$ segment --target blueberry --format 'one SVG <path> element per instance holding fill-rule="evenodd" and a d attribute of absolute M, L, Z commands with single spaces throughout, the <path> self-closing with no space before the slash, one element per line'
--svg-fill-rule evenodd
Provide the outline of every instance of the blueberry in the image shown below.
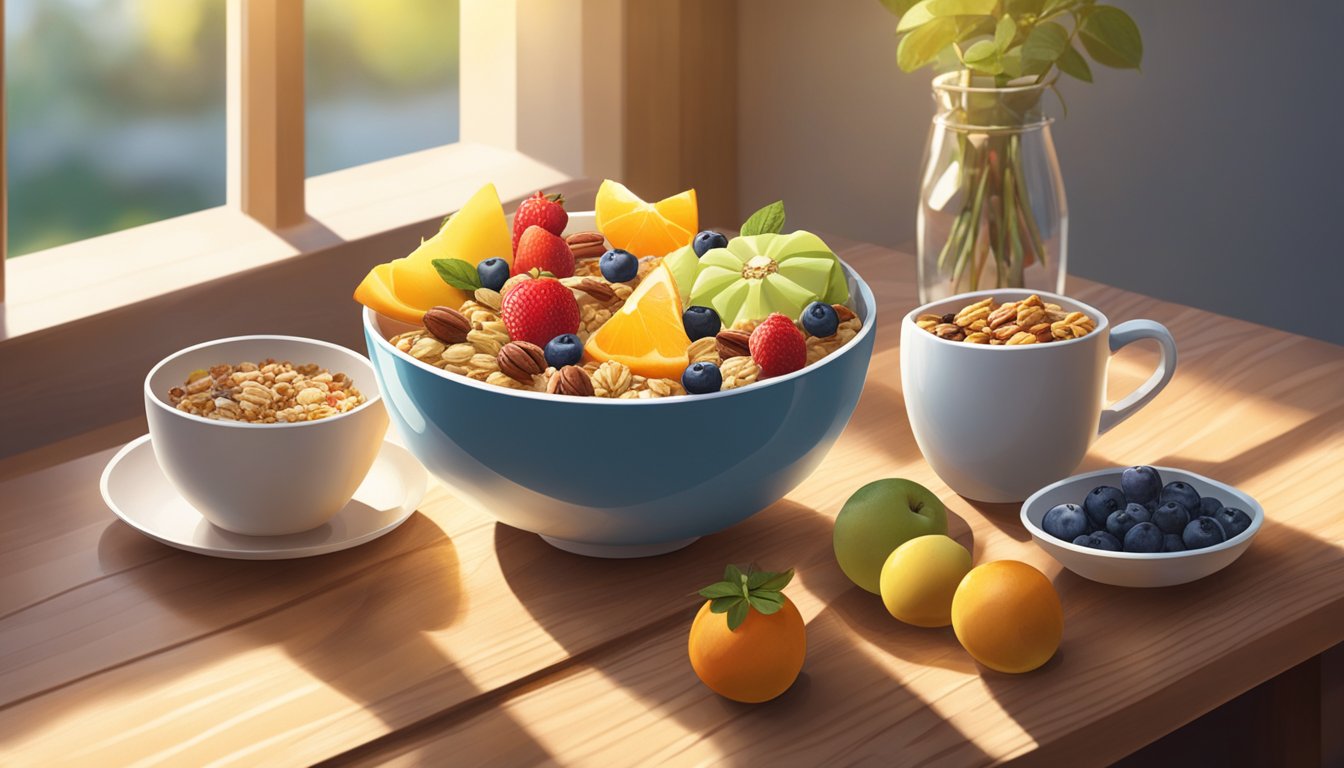
<path fill-rule="evenodd" d="M 1081 544 L 1090 548 L 1110 551 L 1121 551 L 1121 543 L 1116 537 L 1105 531 L 1095 531 L 1086 537 L 1087 541 Z M 1079 543 L 1076 539 L 1074 543 Z"/>
<path fill-rule="evenodd" d="M 1133 526 L 1126 534 L 1123 541 L 1123 549 L 1127 552 L 1150 553 L 1161 551 L 1163 544 L 1163 533 L 1157 526 L 1150 522 L 1140 522 Z"/>
<path fill-rule="evenodd" d="M 1105 527 L 1108 532 L 1118 540 L 1122 540 L 1131 528 L 1138 523 L 1150 521 L 1150 516 L 1146 508 L 1141 505 L 1131 503 L 1123 509 L 1115 511 L 1107 518 Z"/>
<path fill-rule="evenodd" d="M 706 362 L 697 362 L 687 367 L 682 374 L 682 383 L 689 394 L 705 394 L 719 391 L 722 384 L 722 376 L 717 364 Z"/>
<path fill-rule="evenodd" d="M 702 306 L 690 306 L 683 314 L 683 323 L 686 334 L 693 341 L 703 338 L 715 336 L 720 330 L 722 325 L 719 315 L 714 309 Z"/>
<path fill-rule="evenodd" d="M 1190 509 L 1192 514 L 1198 513 L 1197 516 L 1208 516 L 1212 517 L 1217 512 L 1223 508 L 1222 503 L 1217 499 L 1210 497 L 1201 497 L 1198 509 Z"/>
<path fill-rule="evenodd" d="M 632 280 L 637 276 L 639 266 L 637 258 L 629 252 L 621 249 L 611 249 L 602 254 L 599 260 L 599 267 L 604 278 L 613 283 L 623 283 Z"/>
<path fill-rule="evenodd" d="M 1180 534 L 1185 528 L 1191 519 L 1190 514 L 1185 506 L 1175 501 L 1168 501 L 1159 506 L 1152 516 L 1152 521 L 1163 533 L 1172 534 Z"/>
<path fill-rule="evenodd" d="M 1160 502 L 1165 503 L 1169 501 L 1175 501 L 1183 505 L 1188 511 L 1198 509 L 1201 503 L 1201 499 L 1198 493 L 1187 483 L 1180 481 L 1174 481 L 1164 486 L 1160 495 Z"/>
<path fill-rule="evenodd" d="M 504 284 L 510 278 L 510 266 L 504 259 L 497 257 L 492 257 L 479 262 L 477 266 L 478 277 L 483 287 L 497 292 L 501 290 Z"/>
<path fill-rule="evenodd" d="M 1089 533 L 1091 529 L 1088 519 L 1083 510 L 1077 504 L 1060 504 L 1047 511 L 1043 518 L 1041 526 L 1048 534 L 1067 541 L 1071 541 L 1082 535 Z"/>
<path fill-rule="evenodd" d="M 1252 522 L 1250 517 L 1245 511 L 1231 507 L 1223 507 L 1211 517 L 1221 525 L 1228 539 L 1235 537 L 1249 528 Z"/>
<path fill-rule="evenodd" d="M 801 323 L 809 335 L 816 337 L 824 338 L 832 336 L 837 332 L 839 321 L 837 314 L 831 305 L 823 302 L 817 301 L 809 304 L 803 311 L 801 318 Z"/>
<path fill-rule="evenodd" d="M 1181 535 L 1168 533 L 1163 535 L 1163 541 L 1162 552 L 1178 552 L 1187 550 Z"/>
<path fill-rule="evenodd" d="M 1072 542 L 1073 544 L 1081 546 L 1091 546 L 1091 534 L 1083 534 L 1074 538 Z"/>
<path fill-rule="evenodd" d="M 580 362 L 584 349 L 583 344 L 575 334 L 561 334 L 550 340 L 544 347 L 544 354 L 547 365 L 558 369 L 568 365 L 576 365 Z"/>
<path fill-rule="evenodd" d="M 1083 501 L 1083 508 L 1093 527 L 1097 529 L 1104 529 L 1106 520 L 1111 513 L 1124 508 L 1125 504 L 1124 494 L 1118 489 L 1110 486 L 1100 486 L 1093 489 Z"/>
<path fill-rule="evenodd" d="M 1198 549 L 1208 547 L 1220 543 L 1225 540 L 1225 533 L 1220 525 L 1212 517 L 1199 517 L 1189 523 L 1182 534 L 1183 541 L 1188 549 Z"/>
<path fill-rule="evenodd" d="M 697 234 L 692 243 L 692 247 L 697 257 L 702 257 L 710 250 L 716 248 L 725 248 L 728 244 L 728 239 L 724 235 L 714 231 L 707 230 Z"/>
<path fill-rule="evenodd" d="M 1158 498 L 1163 487 L 1159 473 L 1153 468 L 1149 466 L 1135 466 L 1127 469 L 1122 473 L 1121 486 L 1127 501 L 1141 504 Z"/>

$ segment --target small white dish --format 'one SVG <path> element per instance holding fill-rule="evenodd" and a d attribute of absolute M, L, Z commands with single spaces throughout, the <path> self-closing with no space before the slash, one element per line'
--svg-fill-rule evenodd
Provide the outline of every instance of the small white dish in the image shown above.
<path fill-rule="evenodd" d="M 1054 506 L 1065 503 L 1080 504 L 1086 495 L 1097 486 L 1108 485 L 1118 488 L 1124 468 L 1113 468 L 1076 475 L 1046 486 L 1029 497 L 1022 505 L 1021 520 L 1037 544 L 1069 570 L 1087 579 L 1106 584 L 1129 587 L 1164 587 L 1191 582 L 1209 575 L 1231 564 L 1245 551 L 1264 523 L 1264 510 L 1255 499 L 1233 487 L 1197 474 L 1173 468 L 1156 466 L 1163 483 L 1185 481 L 1201 495 L 1218 499 L 1223 505 L 1242 509 L 1252 518 L 1249 528 L 1231 539 L 1207 548 L 1178 552 L 1156 553 L 1113 552 L 1076 545 L 1048 534 L 1040 527 L 1044 516 Z"/>
<path fill-rule="evenodd" d="M 107 505 L 124 522 L 154 540 L 190 552 L 223 558 L 260 560 L 301 558 L 330 553 L 364 544 L 395 529 L 413 514 L 427 488 L 427 472 L 406 449 L 384 441 L 369 471 L 352 498 L 334 517 L 318 527 L 300 533 L 272 536 L 250 536 L 230 532 L 212 525 L 178 493 L 157 462 L 149 434 L 128 443 L 110 460 L 101 477 L 100 490 Z"/>

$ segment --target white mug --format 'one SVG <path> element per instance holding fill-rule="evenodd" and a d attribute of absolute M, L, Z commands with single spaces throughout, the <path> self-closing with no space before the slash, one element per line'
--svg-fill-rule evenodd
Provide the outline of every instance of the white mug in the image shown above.
<path fill-rule="evenodd" d="M 1177 360 L 1175 340 L 1165 327 L 1151 320 L 1131 320 L 1111 329 L 1108 319 L 1097 309 L 1065 296 L 1035 291 L 1044 302 L 1058 304 L 1066 311 L 1081 311 L 1096 321 L 1096 329 L 1080 338 L 1029 345 L 987 345 L 948 341 L 918 327 L 915 319 L 922 314 L 946 314 L 991 296 L 999 303 L 1024 299 L 1034 292 L 1020 289 L 1000 289 L 967 293 L 935 301 L 911 311 L 902 321 L 900 354 L 902 382 L 908 418 L 918 446 L 931 467 L 952 490 L 969 499 L 988 502 L 1019 502 L 1042 487 L 1070 475 L 1082 460 L 1093 441 L 1150 402 L 1172 378 Z M 1111 356 L 1122 347 L 1142 339 L 1154 339 L 1162 346 L 1162 357 L 1155 371 L 1139 388 L 1109 405 L 1105 404 L 1107 370 Z"/>

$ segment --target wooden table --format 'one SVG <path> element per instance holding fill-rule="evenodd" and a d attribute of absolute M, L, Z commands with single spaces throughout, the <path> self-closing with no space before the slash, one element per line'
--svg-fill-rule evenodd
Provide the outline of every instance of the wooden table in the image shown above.
<path fill-rule="evenodd" d="M 1278 725 L 1227 728 L 1223 740 L 1235 746 L 1243 733 L 1276 733 L 1284 760 L 1321 760 L 1323 702 L 1338 704 L 1338 683 L 1320 681 L 1344 636 L 1344 516 L 1339 511 L 1344 454 L 1344 349 L 1083 281 L 1072 292 L 1119 320 L 1148 316 L 1169 325 L 1182 354 L 1174 380 L 1151 406 L 1098 441 L 1081 469 L 1144 463 L 1183 466 L 1239 486 L 1263 502 L 1269 520 L 1244 558 L 1198 583 L 1160 590 L 1109 588 L 1066 573 L 1030 541 L 1013 506 L 970 503 L 950 493 L 921 459 L 906 422 L 898 371 L 897 320 L 915 301 L 913 259 L 875 246 L 852 244 L 842 254 L 874 283 L 883 318 L 865 392 L 849 428 L 816 473 L 785 499 L 750 520 L 672 555 L 640 561 L 599 561 L 569 555 L 460 504 L 445 487 L 433 487 L 417 514 L 396 532 L 361 548 L 304 561 L 244 562 L 211 559 L 160 546 L 115 520 L 100 500 L 96 480 L 117 445 L 143 431 L 143 421 L 102 429 L 59 450 L 20 455 L 0 467 L 0 764 L 289 765 L 310 763 L 507 764 L 783 763 L 974 764 L 1009 760 L 1085 766 L 1117 760 L 1284 672 L 1296 668 L 1295 700 L 1276 699 Z M 1015 557 L 1039 567 L 1055 581 L 1067 615 L 1063 647 L 1052 661 L 1034 673 L 1012 677 L 977 668 L 948 629 L 926 630 L 900 624 L 840 573 L 831 551 L 831 520 L 852 490 L 883 475 L 908 477 L 937 491 L 953 511 L 952 533 L 973 546 L 976 562 Z M 808 623 L 808 661 L 794 689 L 770 704 L 749 707 L 720 699 L 699 684 L 687 662 L 685 642 L 699 587 L 717 578 L 726 562 L 799 569 L 789 592 Z M 1155 364 L 1155 350 L 1130 348 L 1112 364 L 1111 391 L 1131 390 Z"/>

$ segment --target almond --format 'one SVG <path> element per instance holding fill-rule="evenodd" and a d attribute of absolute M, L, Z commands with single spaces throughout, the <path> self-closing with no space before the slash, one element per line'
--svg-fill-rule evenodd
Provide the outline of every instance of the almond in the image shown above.
<path fill-rule="evenodd" d="M 500 348 L 497 357 L 499 371 L 520 383 L 529 386 L 533 383 L 532 377 L 545 371 L 547 367 L 544 352 L 541 347 L 527 341 L 512 341 Z"/>
<path fill-rule="evenodd" d="M 473 328 L 471 321 L 459 311 L 445 306 L 436 306 L 427 311 L 423 316 L 422 321 L 426 329 L 436 338 L 446 344 L 455 344 L 465 342 L 468 334 Z"/>

